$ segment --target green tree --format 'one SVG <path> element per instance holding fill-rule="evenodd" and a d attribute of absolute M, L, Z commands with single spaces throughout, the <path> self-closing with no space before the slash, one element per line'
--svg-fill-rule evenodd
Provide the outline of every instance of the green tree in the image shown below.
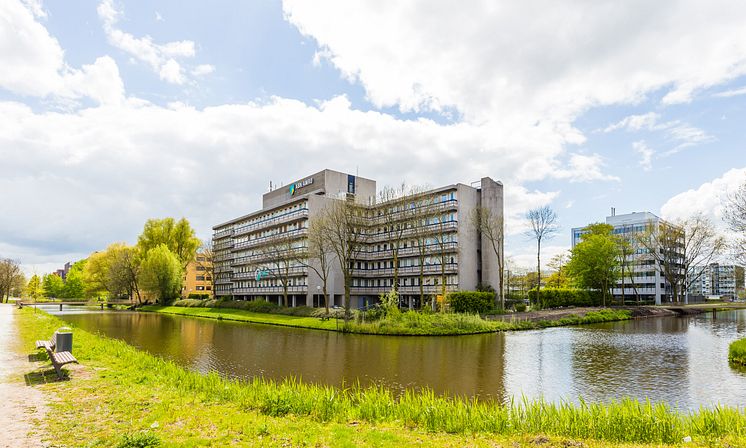
<path fill-rule="evenodd" d="M 579 287 L 598 290 L 603 292 L 603 303 L 605 307 L 610 290 L 615 284 L 620 275 L 619 248 L 618 242 L 612 234 L 613 227 L 607 224 L 597 223 L 588 226 L 584 229 L 586 233 L 581 236 L 581 241 L 572 250 L 572 254 L 566 269 Z"/>
<path fill-rule="evenodd" d="M 141 261 L 138 255 L 138 249 L 133 246 L 129 246 L 124 243 L 113 243 L 104 251 L 95 253 L 90 256 L 84 272 L 87 294 L 106 294 L 112 297 L 119 297 L 126 296 L 132 299 L 137 297 L 140 302 L 139 283 L 139 270 Z"/>
<path fill-rule="evenodd" d="M 44 291 L 42 285 L 41 279 L 38 275 L 34 274 L 29 280 L 24 291 L 24 295 L 32 299 L 36 300 L 43 297 Z"/>
<path fill-rule="evenodd" d="M 183 278 L 183 269 L 179 259 L 165 244 L 160 244 L 147 252 L 141 266 L 141 283 L 143 288 L 157 297 L 159 302 L 164 303 L 177 297 L 182 286 Z"/>
<path fill-rule="evenodd" d="M 15 293 L 20 293 L 25 284 L 25 278 L 22 272 L 18 261 L 7 258 L 5 259 L 0 259 L 0 304 L 5 297 L 6 302 Z"/>
<path fill-rule="evenodd" d="M 87 259 L 83 259 L 73 264 L 68 272 L 66 276 L 64 287 L 61 294 L 61 297 L 70 299 L 77 298 L 82 298 L 86 297 L 86 289 L 85 285 L 84 272 L 87 261 Z"/>
<path fill-rule="evenodd" d="M 43 276 L 42 282 L 42 286 L 44 291 L 44 296 L 48 298 L 56 298 L 60 296 L 64 287 L 64 282 L 58 275 L 54 274 L 47 274 Z"/>
<path fill-rule="evenodd" d="M 188 221 L 184 217 L 175 222 L 174 218 L 169 217 L 162 219 L 150 219 L 145 223 L 142 234 L 138 238 L 137 246 L 140 251 L 141 255 L 145 256 L 150 250 L 155 248 L 162 244 L 166 246 L 178 259 L 182 268 L 185 269 L 188 264 L 194 260 L 197 250 L 200 246 L 201 242 L 196 236 L 195 232 Z"/>

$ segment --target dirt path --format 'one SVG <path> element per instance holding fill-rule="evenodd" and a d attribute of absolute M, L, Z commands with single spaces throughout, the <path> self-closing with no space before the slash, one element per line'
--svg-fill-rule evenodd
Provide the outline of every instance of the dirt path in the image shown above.
<path fill-rule="evenodd" d="M 47 411 L 43 394 L 39 389 L 26 385 L 25 375 L 35 370 L 38 364 L 29 361 L 28 355 L 19 353 L 17 344 L 18 336 L 14 321 L 16 310 L 14 305 L 6 304 L 0 304 L 0 398 L 2 402 L 0 434 L 0 448 L 45 447 L 50 446 L 42 442 L 41 434 L 39 430 L 41 422 Z"/>

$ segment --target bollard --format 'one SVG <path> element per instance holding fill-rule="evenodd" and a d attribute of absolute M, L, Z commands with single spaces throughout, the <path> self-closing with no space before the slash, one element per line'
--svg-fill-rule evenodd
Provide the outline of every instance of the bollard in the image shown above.
<path fill-rule="evenodd" d="M 72 353 L 73 334 L 71 329 L 67 327 L 62 327 L 55 332 L 55 340 L 56 344 L 55 351 L 58 352 L 62 352 L 66 351 Z"/>
<path fill-rule="evenodd" d="M 60 310 L 61 312 L 62 310 L 62 306 L 63 306 L 61 302 L 59 306 Z"/>

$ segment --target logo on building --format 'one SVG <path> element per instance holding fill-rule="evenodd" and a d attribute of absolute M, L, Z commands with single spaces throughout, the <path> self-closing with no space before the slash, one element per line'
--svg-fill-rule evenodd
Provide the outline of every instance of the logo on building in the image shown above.
<path fill-rule="evenodd" d="M 291 196 L 295 194 L 296 190 L 304 187 L 309 185 L 313 183 L 313 177 L 310 177 L 298 182 L 294 183 L 289 186 L 289 192 Z"/>

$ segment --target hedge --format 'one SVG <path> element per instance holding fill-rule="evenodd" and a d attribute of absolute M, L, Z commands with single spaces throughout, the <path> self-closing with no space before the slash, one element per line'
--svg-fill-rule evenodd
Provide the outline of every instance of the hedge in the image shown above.
<path fill-rule="evenodd" d="M 538 301 L 537 298 L 537 290 L 533 289 L 529 291 L 529 297 L 532 303 L 537 303 L 542 308 L 552 308 L 572 306 L 601 306 L 603 299 L 603 295 L 601 291 L 582 290 L 566 288 L 543 288 L 540 292 Z"/>
<path fill-rule="evenodd" d="M 491 292 L 469 291 L 452 292 L 448 294 L 448 301 L 453 312 L 460 313 L 477 313 L 481 314 L 486 313 L 494 308 L 495 293 Z"/>

